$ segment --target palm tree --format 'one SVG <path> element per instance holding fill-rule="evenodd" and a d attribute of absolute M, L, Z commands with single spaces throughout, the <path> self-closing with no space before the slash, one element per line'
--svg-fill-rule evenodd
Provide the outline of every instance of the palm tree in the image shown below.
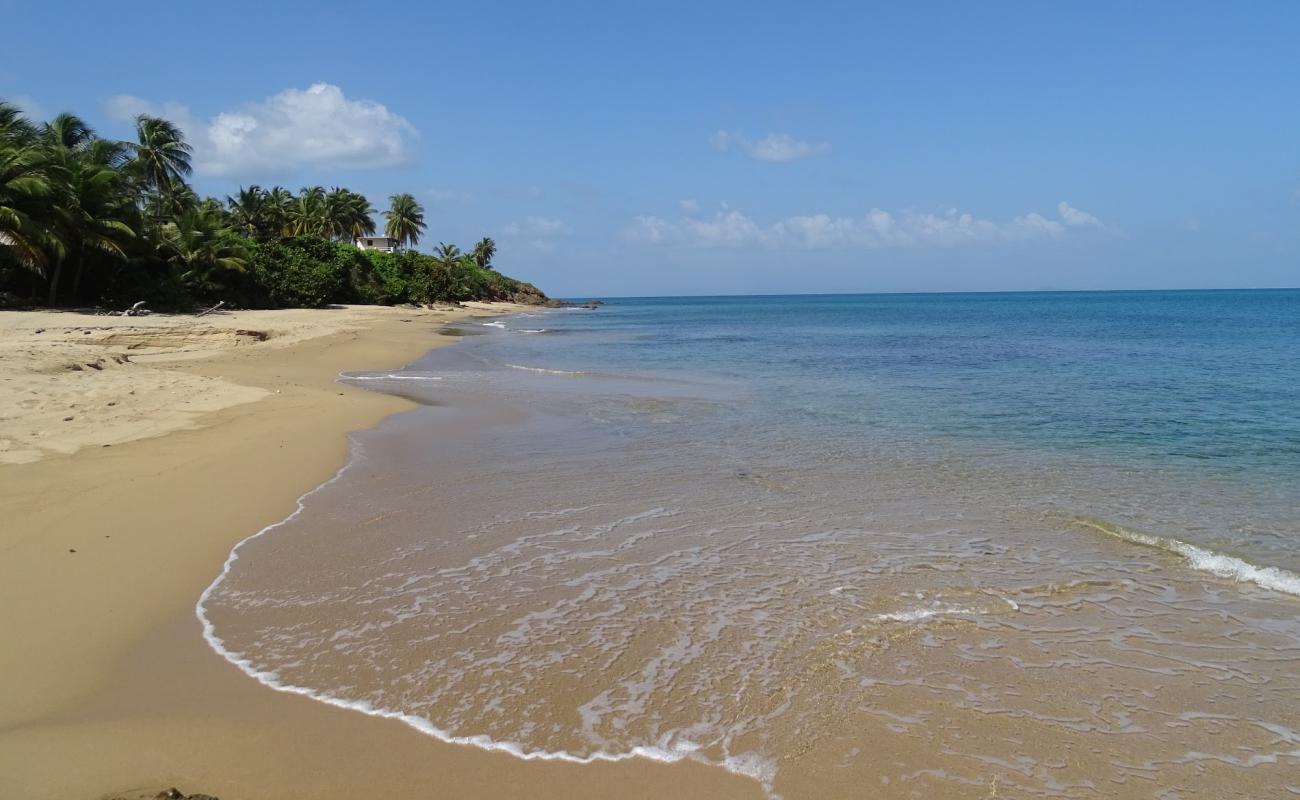
<path fill-rule="evenodd" d="M 335 186 L 324 198 L 324 218 L 323 233 L 326 237 L 340 241 L 351 240 L 359 236 L 373 234 L 375 226 L 371 216 L 375 211 L 365 196 Z"/>
<path fill-rule="evenodd" d="M 56 151 L 73 152 L 86 146 L 96 138 L 94 131 L 81 118 L 69 113 L 62 113 L 41 127 L 40 137 L 45 145 Z"/>
<path fill-rule="evenodd" d="M 365 196 L 358 193 L 349 192 L 347 199 L 350 213 L 349 218 L 350 226 L 349 239 L 354 239 L 360 236 L 367 236 L 372 235 L 377 231 L 373 216 L 377 212 Z"/>
<path fill-rule="evenodd" d="M 280 186 L 275 186 L 265 194 L 265 213 L 266 223 L 271 233 L 276 236 L 284 236 L 289 235 L 290 219 L 290 211 L 295 199 L 290 191 Z"/>
<path fill-rule="evenodd" d="M 219 216 L 203 206 L 197 206 L 186 211 L 175 220 L 162 227 L 159 252 L 181 282 L 201 290 L 211 289 L 214 274 L 223 271 L 243 271 L 246 265 L 248 253 L 238 237 L 233 236 L 228 228 L 223 227 Z"/>
<path fill-rule="evenodd" d="M 485 236 L 475 246 L 472 253 L 472 257 L 477 266 L 488 269 L 493 268 L 491 263 L 496 251 L 496 245 L 493 239 Z"/>
<path fill-rule="evenodd" d="M 386 213 L 385 235 L 396 240 L 404 247 L 414 247 L 425 230 L 424 211 L 422 207 L 411 194 L 407 193 L 393 194 L 390 199 L 390 208 Z"/>
<path fill-rule="evenodd" d="M 291 236 L 317 236 L 329 238 L 326 214 L 326 193 L 323 187 L 303 187 L 288 211 L 288 226 Z"/>
<path fill-rule="evenodd" d="M 48 216 L 52 188 L 45 165 L 44 155 L 37 141 L 36 129 L 25 120 L 15 106 L 0 101 L 0 256 L 7 256 L 23 267 L 43 277 L 48 263 L 47 252 L 52 234 L 45 221 Z"/>
<path fill-rule="evenodd" d="M 35 141 L 37 130 L 27 119 L 22 110 L 15 105 L 0 100 L 0 140 L 9 143 L 31 143 Z"/>
<path fill-rule="evenodd" d="M 462 258 L 462 254 L 460 250 L 455 244 L 440 243 L 434 252 L 435 259 L 447 266 L 450 266 Z"/>
<path fill-rule="evenodd" d="M 137 142 L 131 146 L 135 157 L 135 165 L 138 177 L 145 188 L 159 194 L 168 195 L 185 182 L 185 178 L 192 173 L 191 158 L 193 149 L 185 142 L 183 134 L 177 126 L 166 120 L 141 114 L 136 119 Z"/>
<path fill-rule="evenodd" d="M 125 243 L 136 235 L 128 221 L 131 217 L 123 170 L 128 161 L 128 148 L 123 143 L 96 138 L 92 129 L 74 115 L 61 114 L 42 128 L 40 137 L 49 174 L 58 176 L 53 188 L 51 219 L 52 236 L 46 237 L 46 250 L 55 267 L 49 277 L 48 303 L 53 305 L 57 300 L 61 274 L 66 259 L 72 257 L 76 266 L 73 289 L 75 297 L 87 260 L 99 253 L 120 260 L 126 258 Z"/>
<path fill-rule="evenodd" d="M 233 227 L 240 232 L 249 237 L 261 239 L 267 237 L 270 226 L 267 219 L 268 203 L 267 193 L 255 184 L 246 188 L 240 187 L 236 196 L 226 196 L 226 202 Z"/>

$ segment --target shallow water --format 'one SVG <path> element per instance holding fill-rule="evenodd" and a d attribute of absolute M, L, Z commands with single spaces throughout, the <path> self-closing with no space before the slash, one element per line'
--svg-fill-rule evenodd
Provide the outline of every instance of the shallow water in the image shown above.
<path fill-rule="evenodd" d="M 1300 374 L 1300 292 L 1163 293 L 650 300 L 509 319 L 397 373 L 357 373 L 346 379 L 430 403 L 355 437 L 353 461 L 336 480 L 305 499 L 297 517 L 246 543 L 200 606 L 213 643 L 264 681 L 372 712 L 398 715 L 435 736 L 538 758 L 697 758 L 752 777 L 780 797 L 1263 797 L 1300 795 Z"/>

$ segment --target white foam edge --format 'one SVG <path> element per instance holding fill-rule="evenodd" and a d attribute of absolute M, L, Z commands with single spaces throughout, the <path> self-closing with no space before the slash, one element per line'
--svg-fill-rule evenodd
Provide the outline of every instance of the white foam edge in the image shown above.
<path fill-rule="evenodd" d="M 341 373 L 339 377 L 344 380 L 362 381 L 371 380 L 402 380 L 425 381 L 434 381 L 443 380 L 442 376 L 420 375 L 414 375 L 395 373 L 390 373 L 378 375 L 360 375 Z"/>
<path fill-rule="evenodd" d="M 235 544 L 225 560 L 221 572 L 200 595 L 195 605 L 195 615 L 201 624 L 203 638 L 216 653 L 255 681 L 273 690 L 307 697 L 330 706 L 356 711 L 369 716 L 400 721 L 415 730 L 449 744 L 470 746 L 489 751 L 502 752 L 523 760 L 559 761 L 577 764 L 590 764 L 600 762 L 617 762 L 639 758 L 665 763 L 676 763 L 689 758 L 709 766 L 719 767 L 733 774 L 759 782 L 768 796 L 773 799 L 770 777 L 775 771 L 755 770 L 751 759 L 727 757 L 720 763 L 697 755 L 698 746 L 685 740 L 669 749 L 639 745 L 623 753 L 594 752 L 585 756 L 563 751 L 529 750 L 519 743 L 495 740 L 485 735 L 457 736 L 418 716 L 376 707 L 367 702 L 346 700 L 312 688 L 285 683 L 274 671 L 258 669 L 251 660 L 227 648 L 206 613 L 205 603 L 225 579 L 239 558 L 239 551 L 245 544 L 293 521 L 304 511 L 307 499 L 340 480 L 356 461 L 355 454 L 356 440 L 350 437 L 349 460 L 329 479 L 299 497 L 292 512 L 282 520 L 266 526 Z"/>
<path fill-rule="evenodd" d="M 1262 567 L 1233 556 L 1211 550 L 1170 537 L 1166 537 L 1134 531 L 1121 526 L 1100 523 L 1089 520 L 1078 520 L 1080 524 L 1121 540 L 1163 550 L 1182 556 L 1193 569 L 1236 581 L 1253 583 L 1264 588 L 1295 596 L 1300 596 L 1300 575 L 1278 567 Z"/>
<path fill-rule="evenodd" d="M 512 364 L 506 364 L 504 366 L 514 369 L 538 373 L 568 376 L 580 376 L 589 374 L 581 371 L 572 371 L 543 368 Z"/>

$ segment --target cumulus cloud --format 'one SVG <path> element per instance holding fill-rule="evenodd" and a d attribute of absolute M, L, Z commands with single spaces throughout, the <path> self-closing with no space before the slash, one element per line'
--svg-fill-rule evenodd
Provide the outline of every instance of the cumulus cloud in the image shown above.
<path fill-rule="evenodd" d="M 685 217 L 673 220 L 647 215 L 637 216 L 623 232 L 625 239 L 650 244 L 673 244 L 722 247 L 785 247 L 817 249 L 944 247 L 1055 239 L 1065 236 L 1070 228 L 1086 227 L 1105 228 L 1095 216 L 1061 203 L 1058 207 L 1059 219 L 1052 219 L 1033 212 L 1001 222 L 978 218 L 971 214 L 952 209 L 940 214 L 906 211 L 896 214 L 876 208 L 859 217 L 839 217 L 823 214 L 791 216 L 764 226 L 735 209 L 724 209 L 707 218 Z"/>
<path fill-rule="evenodd" d="M 1080 226 L 1103 227 L 1102 223 L 1096 216 L 1072 207 L 1066 201 L 1061 201 L 1058 205 L 1058 213 L 1065 224 L 1069 226 Z"/>
<path fill-rule="evenodd" d="M 718 130 L 710 138 L 710 144 L 717 150 L 724 153 L 736 149 L 755 160 L 781 162 L 798 160 L 828 153 L 832 147 L 826 142 L 811 142 L 797 139 L 785 133 L 771 133 L 760 139 L 752 139 L 737 131 Z"/>
<path fill-rule="evenodd" d="M 701 208 L 699 202 L 693 199 L 683 199 L 678 202 L 678 207 L 683 213 L 690 214 L 695 214 L 700 212 Z"/>
<path fill-rule="evenodd" d="M 237 109 L 222 112 L 207 120 L 198 119 L 186 106 L 174 103 L 156 103 L 128 95 L 111 96 L 105 105 L 110 116 L 125 120 L 143 113 L 169 118 L 183 129 L 194 149 L 195 170 L 201 174 L 232 175 L 291 172 L 300 167 L 380 168 L 400 166 L 411 162 L 418 133 L 409 121 L 377 102 L 347 97 L 338 86 L 318 82 L 305 89 L 287 89 L 261 101 L 247 103 Z"/>

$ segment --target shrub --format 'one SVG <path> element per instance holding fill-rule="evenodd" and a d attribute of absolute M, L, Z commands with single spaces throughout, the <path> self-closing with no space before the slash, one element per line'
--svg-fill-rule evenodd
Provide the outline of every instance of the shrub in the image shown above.
<path fill-rule="evenodd" d="M 254 246 L 247 270 L 240 277 L 244 278 L 240 302 L 250 307 L 320 307 L 347 299 L 348 269 L 351 265 L 340 252 L 340 246 L 333 242 L 309 237 L 297 237 L 278 241 L 258 243 Z"/>
<path fill-rule="evenodd" d="M 375 250 L 356 251 L 369 265 L 364 274 L 355 270 L 350 275 L 354 293 L 358 302 L 373 304 L 394 304 L 407 302 L 409 298 L 409 277 L 414 265 L 413 253 L 394 254 Z"/>

